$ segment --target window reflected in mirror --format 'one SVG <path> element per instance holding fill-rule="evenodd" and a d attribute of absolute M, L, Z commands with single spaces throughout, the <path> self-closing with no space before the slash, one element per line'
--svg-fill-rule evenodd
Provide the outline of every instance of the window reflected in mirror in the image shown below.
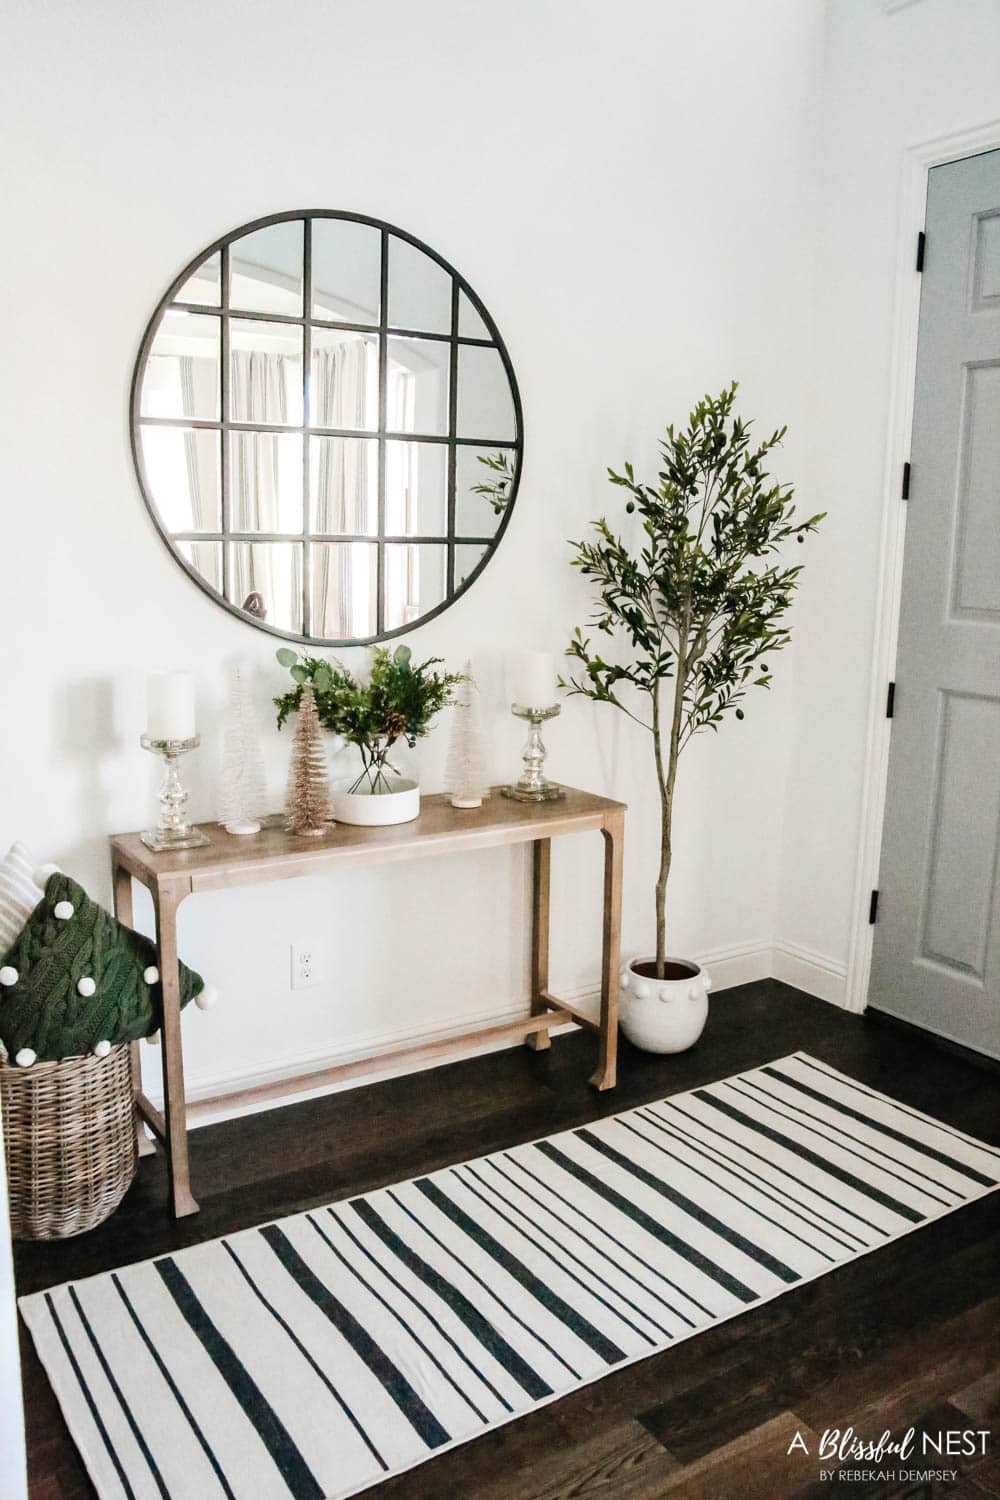
<path fill-rule="evenodd" d="M 449 424 L 449 399 L 450 343 L 435 340 L 389 336 L 388 340 L 387 427 L 390 432 L 446 436 Z"/>
<path fill-rule="evenodd" d="M 395 630 L 412 624 L 441 605 L 447 594 L 447 547 L 443 545 L 385 543 L 385 558 L 386 627 Z"/>
<path fill-rule="evenodd" d="M 385 473 L 385 533 L 392 536 L 428 536 L 444 538 L 448 530 L 448 447 L 442 443 L 391 441 L 386 442 Z"/>

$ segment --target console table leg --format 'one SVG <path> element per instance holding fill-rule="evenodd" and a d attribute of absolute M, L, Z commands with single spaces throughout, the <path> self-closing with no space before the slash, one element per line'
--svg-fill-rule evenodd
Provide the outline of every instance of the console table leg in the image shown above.
<path fill-rule="evenodd" d="M 132 882 L 131 873 L 122 866 L 115 864 L 112 871 L 113 893 L 113 907 L 116 918 L 130 929 L 134 925 Z M 138 1042 L 131 1044 L 130 1063 L 133 1092 L 136 1099 L 141 1089 L 141 1068 Z M 137 1107 L 134 1116 L 137 1155 L 148 1154 L 150 1148 Z"/>
<path fill-rule="evenodd" d="M 536 839 L 533 844 L 531 1001 L 531 1015 L 544 1014 L 548 1008 L 541 998 L 549 984 L 550 882 L 551 858 L 551 839 Z M 547 1050 L 551 1045 L 549 1031 L 545 1029 L 527 1034 L 526 1045 L 536 1051 Z"/>
<path fill-rule="evenodd" d="M 163 1008 L 162 1047 L 162 1064 L 168 1163 L 173 1214 L 177 1219 L 198 1212 L 198 1205 L 192 1195 L 190 1186 L 181 1028 L 180 992 L 176 929 L 177 900 L 173 892 L 154 891 L 158 958 Z"/>
<path fill-rule="evenodd" d="M 615 1088 L 617 1065 L 618 1005 L 620 970 L 623 835 L 624 831 L 624 809 L 608 816 L 602 832 L 604 843 L 604 903 L 599 1059 L 597 1068 L 590 1081 L 599 1091 Z"/>

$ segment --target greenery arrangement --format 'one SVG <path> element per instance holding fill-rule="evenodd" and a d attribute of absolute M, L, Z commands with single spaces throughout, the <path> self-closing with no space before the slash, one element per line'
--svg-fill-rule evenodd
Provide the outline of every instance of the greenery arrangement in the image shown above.
<path fill-rule="evenodd" d="M 392 747 L 401 738 L 412 748 L 428 731 L 434 715 L 452 702 L 454 690 L 463 679 L 461 673 L 440 673 L 434 670 L 442 661 L 435 657 L 414 665 L 410 649 L 402 645 L 391 652 L 385 647 L 373 647 L 368 681 L 360 681 L 341 663 L 298 654 L 288 647 L 277 650 L 277 661 L 289 670 L 295 686 L 274 700 L 279 729 L 299 706 L 304 685 L 311 685 L 320 725 L 358 747 L 363 769 L 349 791 L 364 789 L 376 795 L 394 790 L 386 772 L 396 773 L 388 758 Z"/>
<path fill-rule="evenodd" d="M 672 815 L 679 754 L 697 732 L 716 729 L 729 712 L 743 719 L 741 703 L 749 686 L 770 687 L 768 659 L 790 642 L 790 631 L 783 623 L 802 568 L 768 560 L 792 537 L 815 531 L 826 513 L 796 521 L 791 487 L 772 482 L 763 465 L 786 434 L 783 427 L 759 445 L 751 446 L 750 423 L 733 414 L 737 386 L 735 382 L 715 397 L 707 396 L 691 412 L 684 432 L 667 426 L 656 486 L 637 481 L 630 462 L 621 474 L 608 469 L 609 480 L 629 493 L 624 510 L 641 518 L 642 542 L 636 555 L 603 518 L 593 524 L 597 540 L 575 542 L 573 563 L 596 587 L 600 598 L 590 623 L 597 632 L 623 640 L 629 648 L 624 662 L 606 662 L 578 627 L 566 652 L 583 670 L 560 684 L 570 691 L 620 708 L 651 733 L 660 798 L 661 855 L 656 887 L 656 977 L 664 978 L 666 946 L 665 898 L 672 857 Z M 645 712 L 632 710 L 619 696 L 623 688 L 635 690 L 647 700 Z M 660 690 L 669 679 L 674 683 L 670 695 Z"/>

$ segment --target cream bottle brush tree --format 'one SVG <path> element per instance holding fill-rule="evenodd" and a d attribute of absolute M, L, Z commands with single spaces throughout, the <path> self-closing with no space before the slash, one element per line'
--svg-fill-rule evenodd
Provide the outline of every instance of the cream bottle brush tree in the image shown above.
<path fill-rule="evenodd" d="M 224 725 L 222 777 L 219 798 L 219 820 L 231 835 L 251 836 L 260 831 L 261 821 L 266 811 L 266 788 L 264 764 L 256 715 L 240 668 L 236 665 L 231 676 L 229 702 Z"/>
<path fill-rule="evenodd" d="M 489 795 L 489 780 L 486 765 L 486 749 L 479 713 L 478 688 L 471 671 L 471 661 L 467 660 L 454 697 L 454 709 L 444 781 L 453 807 L 470 809 L 480 806 Z"/>
<path fill-rule="evenodd" d="M 790 642 L 790 632 L 784 621 L 802 568 L 767 561 L 790 539 L 816 530 L 825 513 L 795 521 L 792 487 L 771 482 L 763 464 L 786 435 L 783 427 L 758 446 L 751 446 L 750 423 L 732 414 L 737 388 L 735 381 L 717 397 L 705 396 L 691 413 L 686 431 L 667 427 L 657 485 L 638 482 L 629 462 L 621 475 L 608 469 L 610 482 L 630 492 L 624 509 L 641 519 L 642 541 L 636 554 L 612 529 L 605 517 L 593 524 L 597 540 L 575 542 L 573 564 L 595 584 L 599 597 L 590 624 L 596 631 L 625 643 L 624 661 L 605 661 L 578 627 L 566 653 L 584 669 L 561 684 L 572 692 L 618 707 L 651 733 L 660 805 L 660 861 L 655 890 L 657 979 L 664 978 L 666 951 L 666 890 L 672 862 L 672 818 L 679 755 L 697 732 L 717 727 L 730 712 L 743 719 L 742 701 L 749 686 L 770 687 L 767 659 Z M 623 689 L 639 694 L 639 706 L 633 710 L 620 696 Z"/>

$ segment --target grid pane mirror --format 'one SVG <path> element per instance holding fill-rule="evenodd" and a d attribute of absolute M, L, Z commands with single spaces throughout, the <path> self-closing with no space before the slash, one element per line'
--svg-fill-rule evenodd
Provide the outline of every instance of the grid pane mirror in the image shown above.
<path fill-rule="evenodd" d="M 332 645 L 368 642 L 400 633 L 445 608 L 479 576 L 507 526 L 518 488 L 523 443 L 521 406 L 511 363 L 494 321 L 468 283 L 436 253 L 401 229 L 366 217 L 331 210 L 276 215 L 242 227 L 205 250 L 179 275 L 159 305 L 144 336 L 132 384 L 132 448 L 143 497 L 172 554 L 199 585 L 226 608 L 270 632 L 305 642 Z"/>

